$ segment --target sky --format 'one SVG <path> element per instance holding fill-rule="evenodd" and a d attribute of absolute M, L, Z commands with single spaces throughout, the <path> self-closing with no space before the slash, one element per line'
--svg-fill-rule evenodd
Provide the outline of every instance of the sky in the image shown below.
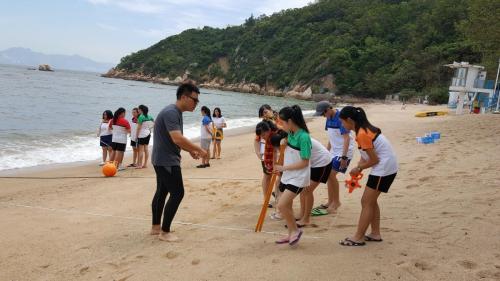
<path fill-rule="evenodd" d="M 121 57 L 131 53 L 148 47 L 169 36 L 177 34 L 187 29 L 206 26 L 217 27 L 225 27 L 229 25 L 240 25 L 252 14 L 256 17 L 263 14 L 270 15 L 281 10 L 306 6 L 311 0 L 148 0 L 16 0 L 0 0 L 0 50 L 16 47 L 30 48 L 34 51 L 50 54 L 79 55 L 101 62 L 118 63 Z"/>

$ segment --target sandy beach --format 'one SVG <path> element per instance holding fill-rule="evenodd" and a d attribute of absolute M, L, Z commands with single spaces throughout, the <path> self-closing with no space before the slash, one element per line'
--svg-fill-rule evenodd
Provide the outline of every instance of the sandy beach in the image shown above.
<path fill-rule="evenodd" d="M 129 169 L 112 178 L 103 178 L 96 163 L 66 167 L 59 165 L 51 169 L 20 171 L 15 176 L 28 178 L 0 178 L 0 280 L 407 280 L 500 280 L 500 173 L 500 115 L 472 115 L 414 118 L 415 111 L 437 108 L 411 104 L 403 111 L 400 105 L 366 105 L 368 117 L 388 137 L 397 153 L 400 169 L 397 177 L 388 194 L 383 194 L 380 200 L 383 243 L 370 243 L 364 247 L 341 247 L 338 241 L 354 233 L 361 208 L 360 201 L 362 190 L 355 190 L 351 195 L 341 186 L 342 205 L 337 214 L 313 218 L 314 227 L 305 227 L 305 237 L 296 248 L 275 245 L 274 240 L 285 231 L 284 222 L 266 219 L 262 233 L 252 232 L 262 205 L 260 164 L 253 152 L 253 133 L 245 133 L 224 139 L 222 160 L 211 160 L 212 168 L 194 169 L 198 163 L 183 153 L 183 171 L 186 193 L 172 227 L 183 241 L 175 243 L 162 242 L 149 234 L 151 223 L 151 200 L 157 186 L 153 167 L 143 170 Z M 313 137 L 326 144 L 323 118 L 316 118 L 309 124 Z M 429 145 L 417 144 L 415 138 L 430 131 L 441 131 L 441 141 Z M 316 204 L 326 201 L 326 186 L 321 184 L 316 193 Z"/>

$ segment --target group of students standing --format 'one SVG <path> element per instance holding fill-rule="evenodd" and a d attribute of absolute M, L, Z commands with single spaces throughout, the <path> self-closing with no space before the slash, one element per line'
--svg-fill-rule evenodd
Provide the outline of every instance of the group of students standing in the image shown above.
<path fill-rule="evenodd" d="M 102 149 L 102 161 L 99 165 L 104 165 L 107 160 L 116 163 L 119 171 L 126 169 L 122 163 L 127 144 L 128 138 L 130 135 L 130 145 L 133 150 L 133 162 L 126 167 L 134 167 L 138 169 L 147 168 L 147 164 L 149 160 L 149 150 L 148 148 L 154 123 L 154 119 L 149 113 L 148 107 L 144 105 L 140 105 L 132 110 L 132 117 L 130 123 L 126 118 L 126 110 L 120 106 L 113 114 L 110 110 L 103 111 L 102 120 L 98 131 L 98 135 L 100 139 L 100 145 Z"/>
<path fill-rule="evenodd" d="M 210 159 L 221 159 L 221 144 L 224 137 L 223 129 L 227 127 L 225 118 L 222 116 L 222 112 L 219 107 L 215 107 L 212 116 L 211 111 L 207 106 L 202 106 L 201 109 L 202 121 L 201 121 L 200 144 L 201 148 L 207 151 L 207 156 L 201 158 L 202 163 L 195 167 L 200 168 L 205 168 L 210 167 Z M 210 158 L 210 148 L 212 141 L 213 143 L 212 155 Z"/>
<path fill-rule="evenodd" d="M 275 196 L 277 204 L 277 212 L 271 215 L 273 219 L 285 219 L 289 234 L 279 239 L 275 243 L 294 245 L 298 243 L 303 233 L 302 228 L 310 225 L 310 216 L 334 213 L 341 206 L 337 173 L 346 173 L 354 152 L 354 139 L 357 143 L 362 158 L 350 172 L 350 176 L 356 176 L 366 169 L 372 168 L 361 200 L 362 208 L 356 233 L 339 242 L 344 246 L 364 246 L 366 241 L 382 241 L 380 230 L 380 211 L 377 200 L 381 192 L 387 193 L 396 175 L 398 166 L 395 154 L 388 140 L 382 135 L 381 130 L 369 122 L 363 109 L 358 107 L 347 106 L 340 110 L 336 109 L 327 101 L 317 103 L 315 116 L 324 116 L 326 120 L 325 128 L 329 141 L 327 147 L 311 137 L 300 106 L 283 107 L 279 112 L 274 112 L 269 105 L 263 105 L 258 112 L 262 120 L 256 127 L 255 150 L 257 156 L 262 162 L 263 173 L 262 188 L 265 195 L 273 172 L 281 177 L 275 188 Z M 313 191 L 321 183 L 328 183 L 328 202 L 313 209 L 314 199 Z M 300 194 L 300 214 L 296 217 L 293 210 L 293 200 Z M 279 147 L 284 148 L 284 161 L 282 165 L 277 164 Z M 371 233 L 366 235 L 367 227 L 371 225 Z"/>

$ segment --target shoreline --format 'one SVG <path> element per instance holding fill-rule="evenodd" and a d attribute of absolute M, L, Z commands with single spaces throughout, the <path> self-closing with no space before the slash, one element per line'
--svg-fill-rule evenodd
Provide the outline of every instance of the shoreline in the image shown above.
<path fill-rule="evenodd" d="M 0 171 L 0 178 L 4 177 L 14 177 L 26 174 L 34 173 L 38 174 L 39 173 L 48 172 L 63 168 L 76 168 L 91 165 L 97 166 L 100 161 L 100 157 L 95 160 L 86 160 L 61 163 L 42 164 L 40 165 L 25 167 L 8 169 Z M 247 134 L 251 132 L 255 127 L 255 125 L 245 126 L 226 130 L 223 136 L 237 136 Z M 124 160 L 132 157 L 132 151 L 129 144 L 131 139 L 128 139 L 127 148 L 125 153 Z M 199 142 L 199 137 L 195 137 L 193 138 L 189 138 L 191 141 L 198 144 Z M 99 154 L 101 152 L 100 147 L 96 147 L 96 154 Z M 149 149 L 150 155 L 152 151 L 152 145 L 150 145 Z"/>
<path fill-rule="evenodd" d="M 314 225 L 304 228 L 305 234 L 296 248 L 275 245 L 273 241 L 286 232 L 282 222 L 269 219 L 272 209 L 268 210 L 262 233 L 255 233 L 253 229 L 262 206 L 262 166 L 253 151 L 253 132 L 237 135 L 223 140 L 221 160 L 210 160 L 211 168 L 197 169 L 199 162 L 183 152 L 182 168 L 185 196 L 174 219 L 173 230 L 183 241 L 167 244 L 148 234 L 151 227 L 151 201 L 156 189 L 155 173 L 152 166 L 142 170 L 128 169 L 111 178 L 104 178 L 96 165 L 68 166 L 25 175 L 47 179 L 0 178 L 0 227 L 2 231 L 0 238 L 0 280 L 156 280 L 160 279 L 177 280 L 414 280 L 496 280 L 500 275 L 499 253 L 500 241 L 492 239 L 500 230 L 496 222 L 500 215 L 499 177 L 495 168 L 500 165 L 500 155 L 490 153 L 500 147 L 500 134 L 490 134 L 500 129 L 500 115 L 450 115 L 439 117 L 415 118 L 414 113 L 431 107 L 408 105 L 405 111 L 397 105 L 364 106 L 371 123 L 380 128 L 391 143 L 397 155 L 400 169 L 389 193 L 380 195 L 382 243 L 371 243 L 354 249 L 340 246 L 337 241 L 355 233 L 361 208 L 360 203 L 364 189 L 356 189 L 350 195 L 342 185 L 345 175 L 339 175 L 341 206 L 337 213 L 311 218 Z M 307 124 L 312 137 L 326 145 L 325 119 L 319 116 Z M 418 144 L 414 138 L 432 130 L 442 132 L 440 141 L 430 145 Z M 327 202 L 327 187 L 323 183 L 315 190 L 315 205 Z M 355 166 L 360 155 L 356 150 L 351 166 Z M 296 198 L 293 209 L 298 212 L 299 204 Z M 26 239 L 28 234 L 35 234 L 37 239 Z M 281 274 L 271 276 L 278 266 Z M 332 263 L 338 271 L 332 276 Z M 363 266 L 357 261 L 364 257 Z"/>
<path fill-rule="evenodd" d="M 388 101 L 380 99 L 367 98 L 350 96 L 338 96 L 331 94 L 313 94 L 311 88 L 304 85 L 297 85 L 290 89 L 281 90 L 272 88 L 268 89 L 257 84 L 253 83 L 223 84 L 215 82 L 204 82 L 199 84 L 200 88 L 223 91 L 243 93 L 266 96 L 288 98 L 310 101 L 315 101 L 328 100 L 333 103 L 383 103 Z M 130 74 L 112 69 L 106 73 L 99 75 L 104 78 L 118 79 L 143 82 L 171 86 L 178 86 L 184 81 L 190 80 L 188 78 L 184 79 L 179 77 L 174 80 L 169 80 L 168 78 L 147 76 L 139 74 Z M 197 80 L 193 82 L 197 84 Z"/>

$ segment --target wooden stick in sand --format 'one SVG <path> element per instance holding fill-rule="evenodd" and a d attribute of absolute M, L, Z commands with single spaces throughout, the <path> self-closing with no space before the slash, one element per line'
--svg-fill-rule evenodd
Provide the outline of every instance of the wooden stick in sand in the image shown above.
<path fill-rule="evenodd" d="M 258 220 L 257 224 L 255 228 L 255 232 L 260 232 L 262 229 L 268 206 L 276 180 L 279 174 L 273 173 L 267 189 L 261 211 Z M 280 146 L 280 155 L 278 161 L 278 165 L 283 165 L 284 159 L 284 153 L 286 146 L 286 142 L 284 145 L 283 142 Z"/>

